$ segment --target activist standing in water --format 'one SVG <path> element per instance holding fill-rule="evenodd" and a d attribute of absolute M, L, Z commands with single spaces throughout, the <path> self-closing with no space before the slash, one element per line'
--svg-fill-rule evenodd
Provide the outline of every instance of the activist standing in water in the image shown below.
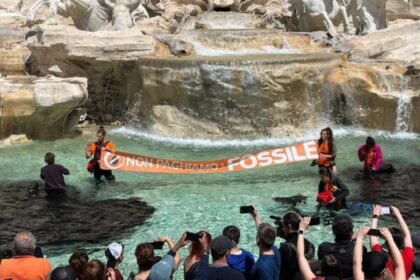
<path fill-rule="evenodd" d="M 93 159 L 89 162 L 88 167 L 88 171 L 94 174 L 95 179 L 97 184 L 101 182 L 102 174 L 109 182 L 115 182 L 115 176 L 113 175 L 111 170 L 104 170 L 100 168 L 99 159 L 100 161 L 102 148 L 105 148 L 115 152 L 116 146 L 110 141 L 105 140 L 106 135 L 106 131 L 104 127 L 100 126 L 97 132 L 97 142 L 89 141 L 86 148 L 86 158 L 89 159 L 93 155 Z"/>
<path fill-rule="evenodd" d="M 337 172 L 335 161 L 336 155 L 336 147 L 334 142 L 333 133 L 331 129 L 332 128 L 327 127 L 327 128 L 322 129 L 320 135 L 320 139 L 318 140 L 319 158 L 316 162 L 320 168 L 323 167 L 330 169 L 335 176 Z"/>
<path fill-rule="evenodd" d="M 372 137 L 368 136 L 366 140 L 365 144 L 361 145 L 358 150 L 358 156 L 360 161 L 364 161 L 364 169 L 365 173 L 390 173 L 396 170 L 394 168 L 391 164 L 383 164 L 383 156 L 381 147 L 375 141 Z"/>

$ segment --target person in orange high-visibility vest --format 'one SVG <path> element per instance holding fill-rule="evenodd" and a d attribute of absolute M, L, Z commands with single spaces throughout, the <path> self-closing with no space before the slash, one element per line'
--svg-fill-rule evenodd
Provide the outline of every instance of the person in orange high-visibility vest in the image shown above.
<path fill-rule="evenodd" d="M 332 129 L 328 127 L 323 129 L 322 128 L 320 138 L 318 141 L 319 157 L 319 158 L 316 162 L 320 168 L 323 167 L 330 169 L 335 176 L 337 173 L 336 165 L 335 161 L 336 155 L 336 147 L 334 141 Z"/>
<path fill-rule="evenodd" d="M 116 146 L 110 141 L 105 141 L 106 134 L 106 130 L 101 126 L 97 131 L 97 142 L 89 141 L 86 148 L 86 158 L 89 159 L 93 154 L 93 159 L 90 160 L 87 168 L 89 172 L 93 173 L 97 184 L 101 182 L 101 177 L 104 176 L 108 181 L 115 182 L 115 176 L 113 175 L 111 170 L 104 170 L 100 168 L 99 159 L 100 161 L 102 148 L 105 148 L 115 152 Z"/>

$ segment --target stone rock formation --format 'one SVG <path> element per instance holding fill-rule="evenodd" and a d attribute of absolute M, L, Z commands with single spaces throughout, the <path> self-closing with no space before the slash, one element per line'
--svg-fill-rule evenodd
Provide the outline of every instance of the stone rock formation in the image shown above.
<path fill-rule="evenodd" d="M 149 17 L 145 8 L 141 5 L 140 0 L 115 0 L 115 3 L 111 0 L 72 0 L 68 1 L 62 0 L 37 0 L 31 7 L 28 12 L 27 18 L 28 24 L 32 24 L 39 9 L 44 5 L 49 5 L 49 17 L 53 17 L 56 13 L 64 17 L 71 17 L 75 25 L 78 29 L 90 31 L 96 31 L 105 29 L 118 30 L 125 30 L 134 26 L 136 21 Z"/>
<path fill-rule="evenodd" d="M 78 120 L 78 115 L 75 109 L 81 106 L 85 101 L 87 97 L 87 80 L 84 78 L 69 78 L 65 79 L 52 77 L 42 78 L 16 76 L 0 77 L 0 101 L 1 131 L 2 137 L 8 137 L 10 134 L 23 133 L 27 135 L 31 138 L 41 138 L 45 139 L 61 137 L 73 131 Z"/>

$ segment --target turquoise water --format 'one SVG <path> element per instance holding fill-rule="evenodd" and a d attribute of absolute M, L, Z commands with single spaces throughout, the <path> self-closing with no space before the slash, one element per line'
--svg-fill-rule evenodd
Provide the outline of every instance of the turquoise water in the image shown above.
<path fill-rule="evenodd" d="M 291 164 L 237 173 L 219 174 L 171 175 L 159 174 L 115 173 L 118 181 L 114 184 L 105 184 L 97 188 L 86 171 L 86 161 L 84 157 L 85 142 L 94 138 L 93 132 L 86 132 L 77 138 L 45 142 L 34 141 L 28 144 L 0 149 L 0 181 L 6 181 L 39 178 L 39 170 L 43 165 L 43 155 L 49 151 L 55 152 L 58 163 L 62 163 L 70 169 L 72 175 L 66 178 L 67 184 L 80 190 L 85 196 L 96 199 L 139 197 L 157 209 L 153 216 L 143 225 L 136 228 L 133 234 L 123 237 L 116 237 L 115 241 L 122 242 L 125 246 L 125 259 L 121 267 L 125 276 L 131 271 L 136 271 L 134 252 L 136 245 L 142 242 L 150 241 L 159 236 L 168 235 L 176 241 L 184 231 L 207 230 L 215 236 L 220 234 L 223 228 L 230 224 L 238 225 L 242 232 L 241 245 L 257 255 L 257 248 L 255 244 L 255 227 L 251 216 L 239 214 L 239 205 L 255 204 L 259 210 L 264 221 L 270 221 L 269 215 L 282 215 L 287 208 L 274 201 L 273 197 L 301 194 L 308 197 L 308 203 L 299 208 L 310 214 L 315 211 L 315 197 L 318 182 L 317 169 L 309 166 L 309 162 Z M 165 138 L 151 135 L 137 130 L 123 128 L 112 131 L 108 137 L 117 145 L 119 150 L 165 158 L 192 160 L 221 159 L 267 148 L 280 146 L 305 139 L 315 138 L 318 132 L 310 132 L 298 139 L 286 138 L 251 140 L 219 141 Z M 398 166 L 413 165 L 420 166 L 420 136 L 411 134 L 392 134 L 373 132 L 374 137 L 382 146 L 385 158 Z M 338 156 L 337 163 L 339 172 L 356 172 L 361 165 L 357 159 L 356 151 L 359 144 L 364 142 L 367 133 L 362 131 L 338 129 Z M 110 240 L 93 245 L 77 244 L 45 247 L 44 250 L 54 265 L 65 264 L 73 250 L 82 248 L 87 250 L 91 258 L 98 258 L 104 260 L 103 251 Z M 330 227 L 317 226 L 312 228 L 307 237 L 317 245 L 322 241 L 332 240 Z M 359 192 L 358 182 L 347 180 L 352 196 L 357 196 Z M 371 214 L 354 218 L 356 227 L 367 224 Z M 175 279 L 183 279 L 182 273 L 177 273 Z M 186 249 L 181 252 L 184 257 L 187 253 Z"/>

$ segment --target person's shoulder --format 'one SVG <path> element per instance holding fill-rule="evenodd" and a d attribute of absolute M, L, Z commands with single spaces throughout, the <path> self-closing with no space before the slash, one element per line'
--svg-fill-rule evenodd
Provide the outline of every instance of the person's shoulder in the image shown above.
<path fill-rule="evenodd" d="M 237 279 L 242 280 L 240 279 L 245 279 L 242 273 L 239 271 L 231 267 L 227 267 L 226 271 L 227 270 L 229 274 L 230 275 L 225 275 L 228 277 L 225 279 Z"/>
<path fill-rule="evenodd" d="M 333 247 L 334 243 L 328 242 L 322 242 L 318 247 L 318 251 L 324 251 L 322 252 L 328 251 Z"/>

